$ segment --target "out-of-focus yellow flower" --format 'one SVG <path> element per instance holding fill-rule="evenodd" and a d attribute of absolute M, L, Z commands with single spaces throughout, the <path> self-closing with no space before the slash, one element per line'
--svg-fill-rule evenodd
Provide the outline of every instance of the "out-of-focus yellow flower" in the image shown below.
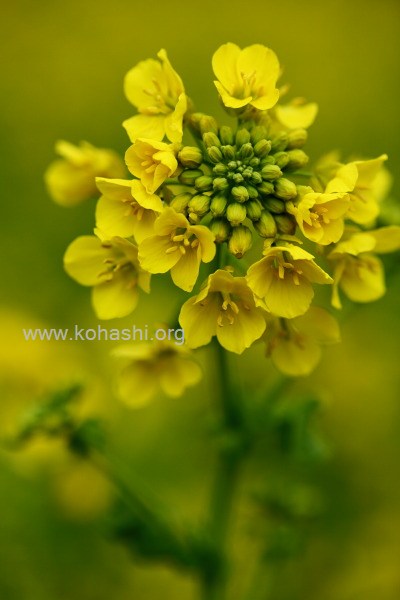
<path fill-rule="evenodd" d="M 213 336 L 217 336 L 219 343 L 229 351 L 240 354 L 262 335 L 266 326 L 263 310 L 257 305 L 252 292 L 244 277 L 234 277 L 226 270 L 217 270 L 214 274 L 210 275 L 199 294 L 185 302 L 180 313 L 179 321 L 185 332 L 186 342 L 190 348 L 196 348 L 208 344 Z"/>
<path fill-rule="evenodd" d="M 277 121 L 287 129 L 306 129 L 311 126 L 314 122 L 318 112 L 318 105 L 315 103 L 308 103 L 302 98 L 296 98 L 289 103 L 282 105 L 277 105 L 274 109 L 273 114 Z"/>
<path fill-rule="evenodd" d="M 122 400 L 128 405 L 135 408 L 145 405 L 160 389 L 170 397 L 178 397 L 182 395 L 186 388 L 195 385 L 201 380 L 202 374 L 200 366 L 194 361 L 190 352 L 184 345 L 177 345 L 174 341 L 166 339 L 162 341 L 145 342 L 135 345 L 126 345 L 115 349 L 113 354 L 126 360 L 126 364 L 120 374 L 118 384 L 118 393 Z"/>
<path fill-rule="evenodd" d="M 163 48 L 157 55 L 160 60 L 148 59 L 140 62 L 127 73 L 124 83 L 124 88 L 127 99 L 137 108 L 140 114 L 127 119 L 123 124 L 132 142 L 141 137 L 149 138 L 160 141 L 166 136 L 172 142 L 181 142 L 183 133 L 183 120 L 187 107 L 187 101 L 182 80 L 173 68 Z"/>
<path fill-rule="evenodd" d="M 272 108 L 279 99 L 279 91 L 275 86 L 280 73 L 280 68 L 278 59 L 274 52 L 265 46 L 258 44 L 251 45 L 241 50 L 236 44 L 226 43 L 219 47 L 212 57 L 212 65 L 214 73 L 218 81 L 214 82 L 224 105 L 229 108 L 238 109 L 250 105 L 259 110 L 266 110 Z"/>
<path fill-rule="evenodd" d="M 97 178 L 95 183 L 102 194 L 97 204 L 96 211 L 96 227 L 109 239 L 116 236 L 127 237 L 134 236 L 138 243 L 153 233 L 154 222 L 163 208 L 162 200 L 156 195 L 147 192 L 142 183 L 137 180 L 132 180 Z"/>
<path fill-rule="evenodd" d="M 80 146 L 76 146 L 66 141 L 58 141 L 55 150 L 62 158 L 51 163 L 45 173 L 45 181 L 49 194 L 55 202 L 63 206 L 74 206 L 90 198 L 97 197 L 98 193 L 95 181 L 96 176 L 109 177 L 124 177 L 126 173 L 125 165 L 117 153 L 111 150 L 97 148 L 86 142 L 81 142 Z"/>
<path fill-rule="evenodd" d="M 340 342 L 340 332 L 336 319 L 325 310 L 319 307 L 311 307 L 304 315 L 289 320 L 270 317 L 264 338 L 267 344 L 267 352 L 276 368 L 286 375 L 293 376 L 304 376 L 312 372 L 317 365 L 321 357 L 321 345 L 336 343 Z"/>
<path fill-rule="evenodd" d="M 176 145 L 141 138 L 136 140 L 132 146 L 128 149 L 125 155 L 125 160 L 129 170 L 134 176 L 140 179 L 146 190 L 150 194 L 154 193 L 167 178 L 173 176 L 178 166 L 176 155 L 178 149 Z"/>
<path fill-rule="evenodd" d="M 173 282 L 179 287 L 186 291 L 191 291 L 198 277 L 200 262 L 208 263 L 214 258 L 216 250 L 213 233 L 206 227 L 201 225 L 191 225 L 183 214 L 177 213 L 171 208 L 167 206 L 154 223 L 154 228 L 155 235 L 148 237 L 139 244 L 139 258 L 142 268 L 151 273 L 165 273 L 170 270 Z"/>
<path fill-rule="evenodd" d="M 315 263 L 312 255 L 301 248 L 291 244 L 268 248 L 264 252 L 264 257 L 249 268 L 246 278 L 250 287 L 257 297 L 264 299 L 267 309 L 274 315 L 287 318 L 293 318 L 303 314 L 307 311 L 314 295 L 312 283 L 327 284 L 334 282 L 330 276 Z"/>
<path fill-rule="evenodd" d="M 383 265 L 380 259 L 370 252 L 387 253 L 400 249 L 400 226 L 390 226 L 366 232 L 358 232 L 346 235 L 347 239 L 337 244 L 327 257 L 335 264 L 333 277 L 334 281 L 332 295 L 332 305 L 338 309 L 342 307 L 339 294 L 339 287 L 352 301 L 364 303 L 376 300 L 383 296 L 386 291 Z"/>
<path fill-rule="evenodd" d="M 64 266 L 67 273 L 81 285 L 92 286 L 92 303 L 98 319 L 109 319 L 126 316 L 136 308 L 139 298 L 138 287 L 148 293 L 150 289 L 150 274 L 143 271 L 138 261 L 138 249 L 132 242 L 115 236 L 109 240 L 102 240 L 95 236 L 81 236 L 72 242 L 67 249 L 64 258 Z"/>

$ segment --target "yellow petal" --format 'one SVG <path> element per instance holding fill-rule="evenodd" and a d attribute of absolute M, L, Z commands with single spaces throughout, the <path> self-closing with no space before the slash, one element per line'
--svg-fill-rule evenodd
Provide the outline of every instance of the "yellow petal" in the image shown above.
<path fill-rule="evenodd" d="M 275 111 L 275 115 L 282 125 L 290 129 L 295 129 L 299 128 L 306 129 L 313 124 L 314 121 L 318 112 L 318 105 L 314 103 L 303 104 L 301 105 L 294 103 L 288 103 L 290 104 L 276 106 Z"/>
<path fill-rule="evenodd" d="M 129 365 L 121 372 L 118 383 L 118 393 L 122 400 L 129 406 L 133 408 L 138 408 L 147 404 L 157 391 L 158 383 L 154 375 L 152 364 L 144 361 L 140 361 Z"/>
<path fill-rule="evenodd" d="M 340 332 L 338 324 L 335 318 L 326 310 L 320 307 L 311 307 L 305 314 L 293 320 L 293 324 L 298 330 L 311 338 L 320 344 L 328 344 L 340 342 Z"/>
<path fill-rule="evenodd" d="M 259 339 L 265 330 L 266 323 L 263 315 L 260 309 L 247 309 L 240 305 L 239 312 L 236 316 L 232 324 L 228 324 L 217 327 L 217 336 L 218 340 L 223 347 L 229 351 L 240 354 L 247 348 L 249 348 L 255 340 Z"/>
<path fill-rule="evenodd" d="M 165 115 L 144 115 L 140 114 L 125 120 L 122 124 L 128 134 L 130 140 L 133 144 L 138 138 L 150 138 L 157 141 L 163 139 L 165 132 Z"/>
<path fill-rule="evenodd" d="M 81 236 L 74 240 L 68 247 L 64 256 L 64 267 L 66 272 L 81 285 L 90 286 L 95 285 L 99 283 L 99 275 L 104 269 L 104 262 L 110 255 L 109 250 L 103 246 L 101 240 L 94 236 Z"/>
<path fill-rule="evenodd" d="M 175 212 L 173 208 L 169 207 L 165 207 L 164 209 L 157 219 L 155 225 L 155 231 L 158 235 L 162 236 L 169 235 L 177 228 L 182 228 L 186 229 L 189 227 L 189 223 L 183 214 Z"/>
<path fill-rule="evenodd" d="M 164 273 L 168 271 L 180 260 L 181 254 L 178 249 L 175 252 L 167 253 L 167 251 L 171 246 L 171 242 L 170 237 L 154 235 L 143 240 L 139 246 L 139 259 L 141 267 L 146 271 L 156 274 L 157 273 Z"/>
<path fill-rule="evenodd" d="M 215 237 L 213 233 L 205 226 L 200 225 L 198 226 L 191 226 L 189 231 L 195 234 L 195 235 L 199 241 L 201 249 L 201 258 L 202 262 L 207 263 L 211 262 L 214 258 L 216 253 Z"/>
<path fill-rule="evenodd" d="M 180 257 L 178 261 L 171 269 L 171 276 L 175 285 L 188 292 L 192 291 L 197 279 L 199 271 L 200 260 L 196 249 L 191 248 L 187 248 L 185 254 L 183 255 L 178 251 L 173 254 L 180 254 Z"/>
<path fill-rule="evenodd" d="M 168 396 L 175 397 L 181 396 L 187 387 L 197 384 L 202 379 L 202 372 L 200 366 L 193 361 L 183 358 L 178 355 L 169 356 L 165 361 L 165 363 L 160 370 L 160 384 L 162 389 Z"/>
<path fill-rule="evenodd" d="M 227 107 L 236 109 L 241 108 L 249 104 L 252 100 L 252 96 L 248 96 L 244 98 L 237 98 L 228 93 L 224 88 L 218 81 L 214 81 L 215 86 L 217 90 L 221 97 L 223 104 Z"/>
<path fill-rule="evenodd" d="M 286 375 L 295 377 L 300 376 L 305 376 L 312 372 L 319 362 L 321 355 L 321 350 L 318 344 L 314 340 L 302 335 L 299 339 L 291 338 L 287 339 L 283 338 L 278 341 L 271 353 L 271 359 L 273 363 L 280 371 Z"/>
<path fill-rule="evenodd" d="M 163 79 L 162 74 L 162 67 L 159 61 L 152 59 L 148 59 L 138 63 L 136 66 L 129 70 L 124 79 L 124 91 L 127 98 L 135 107 L 143 109 L 154 104 L 154 97 L 146 91 L 150 90 L 152 91 L 155 87 L 154 82 L 162 83 Z M 166 88 L 163 92 L 167 93 Z"/>
<path fill-rule="evenodd" d="M 400 249 L 400 227 L 394 225 L 381 228 L 373 231 L 369 231 L 368 234 L 374 238 L 376 243 L 375 244 L 374 251 L 378 253 L 387 253 L 396 251 Z"/>
<path fill-rule="evenodd" d="M 227 43 L 220 46 L 214 54 L 212 58 L 212 67 L 215 75 L 229 94 L 233 94 L 236 89 L 240 87 L 241 83 L 237 66 L 239 57 L 241 52 L 240 48 L 235 44 L 231 43 Z"/>
<path fill-rule="evenodd" d="M 216 334 L 217 320 L 220 309 L 220 302 L 216 294 L 212 294 L 208 297 L 206 302 L 198 302 L 196 297 L 191 298 L 182 305 L 179 317 L 179 322 L 185 333 L 185 341 L 189 348 L 196 348 L 208 344 L 211 340 L 212 336 Z"/>
<path fill-rule="evenodd" d="M 172 113 L 166 116 L 164 123 L 165 134 L 170 141 L 174 143 L 179 143 L 182 141 L 183 133 L 183 122 L 184 116 L 187 110 L 187 99 L 185 93 L 182 93 L 179 97 L 176 105 Z"/>
<path fill-rule="evenodd" d="M 373 301 L 378 299 L 384 295 L 386 290 L 385 285 L 383 264 L 378 258 L 371 255 L 362 255 L 364 256 L 346 262 L 346 267 L 340 281 L 340 286 L 343 291 L 352 301 L 361 303 Z"/>
<path fill-rule="evenodd" d="M 103 233 L 109 239 L 114 236 L 129 237 L 135 234 L 135 217 L 131 215 L 129 205 L 119 201 L 115 201 L 107 197 L 102 196 L 97 203 L 96 208 L 96 225 Z"/>
<path fill-rule="evenodd" d="M 92 303 L 98 319 L 112 319 L 126 316 L 132 312 L 136 307 L 138 303 L 138 293 L 137 288 L 132 286 L 132 280 L 127 276 L 121 272 L 114 275 L 113 279 L 95 286 L 92 290 Z"/>
<path fill-rule="evenodd" d="M 303 314 L 308 310 L 314 295 L 314 291 L 310 283 L 305 279 L 301 277 L 299 285 L 295 285 L 293 281 L 287 277 L 280 279 L 272 277 L 267 293 L 265 295 L 264 300 L 268 310 L 274 315 L 287 318 L 293 318 Z"/>

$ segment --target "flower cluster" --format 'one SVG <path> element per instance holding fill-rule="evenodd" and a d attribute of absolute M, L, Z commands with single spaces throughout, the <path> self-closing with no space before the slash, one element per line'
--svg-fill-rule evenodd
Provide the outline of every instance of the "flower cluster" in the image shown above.
<path fill-rule="evenodd" d="M 229 42 L 215 52 L 212 62 L 218 96 L 233 123 L 218 123 L 214 117 L 195 110 L 182 81 L 162 49 L 157 58 L 142 61 L 128 72 L 125 81 L 125 95 L 138 112 L 123 123 L 131 142 L 124 159 L 132 178 L 120 180 L 121 174 L 96 173 L 96 184 L 101 195 L 97 203 L 95 236 L 80 237 L 71 244 L 65 255 L 65 270 L 81 284 L 93 286 L 93 304 L 99 319 L 127 316 L 138 304 L 138 287 L 149 293 L 150 275 L 169 272 L 175 285 L 190 294 L 198 281 L 201 263 L 211 264 L 208 277 L 194 295 L 182 305 L 179 320 L 185 332 L 186 348 L 193 349 L 208 344 L 214 335 L 226 350 L 239 354 L 258 340 L 263 340 L 275 366 L 288 375 L 307 375 L 319 361 L 321 344 L 337 342 L 341 336 L 335 319 L 325 308 L 312 306 L 315 284 L 332 286 L 332 307 L 341 308 L 340 291 L 356 303 L 379 299 L 385 292 L 383 265 L 375 255 L 400 249 L 400 228 L 390 225 L 379 228 L 380 200 L 379 177 L 387 156 L 342 163 L 336 155 L 325 156 L 309 170 L 306 150 L 307 130 L 317 115 L 317 105 L 298 98 L 282 104 L 285 87 L 276 87 L 282 69 L 274 52 L 260 43 L 242 49 Z M 156 387 L 156 379 L 167 393 L 171 392 L 165 370 L 154 367 L 158 353 L 146 350 L 127 367 L 131 383 L 123 389 L 134 389 L 136 375 L 153 377 L 150 388 Z M 175 382 L 173 393 L 198 380 L 198 372 L 181 384 Z M 179 365 L 178 349 L 168 347 L 168 360 Z M 53 167 L 50 190 L 56 198 L 57 175 Z"/>

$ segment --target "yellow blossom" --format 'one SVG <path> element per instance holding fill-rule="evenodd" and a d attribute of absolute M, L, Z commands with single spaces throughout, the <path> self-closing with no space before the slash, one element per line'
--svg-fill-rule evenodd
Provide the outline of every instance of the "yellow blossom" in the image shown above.
<path fill-rule="evenodd" d="M 290 244 L 267 248 L 264 252 L 264 257 L 250 267 L 247 273 L 247 281 L 256 296 L 263 299 L 267 308 L 273 315 L 288 318 L 293 318 L 303 314 L 307 311 L 314 295 L 312 283 L 327 284 L 332 283 L 332 278 L 315 263 L 311 254 L 299 247 Z"/>
<path fill-rule="evenodd" d="M 126 120 L 123 124 L 132 142 L 141 137 L 151 138 L 160 142 L 166 136 L 172 142 L 181 142 L 183 133 L 183 120 L 187 107 L 187 99 L 184 91 L 184 87 L 181 79 L 169 62 L 166 51 L 162 49 L 158 53 L 159 60 L 150 59 L 142 61 L 130 70 L 125 77 L 124 86 L 126 97 L 138 110 L 139 114 Z"/>
<path fill-rule="evenodd" d="M 280 104 L 275 107 L 273 112 L 274 116 L 281 126 L 283 126 L 288 129 L 306 129 L 312 125 L 318 113 L 318 105 L 315 103 L 308 103 L 302 98 L 297 98 L 286 104 L 282 105 Z"/>
<path fill-rule="evenodd" d="M 173 144 L 169 144 L 141 138 L 136 140 L 132 146 L 128 149 L 125 155 L 125 160 L 129 170 L 134 176 L 139 178 L 146 189 L 147 192 L 151 194 L 155 192 L 165 180 L 173 175 L 177 169 L 178 165 L 176 157 L 177 147 Z"/>
<path fill-rule="evenodd" d="M 383 296 L 386 290 L 384 278 L 384 269 L 381 260 L 370 252 L 381 254 L 395 251 L 400 249 L 400 226 L 389 226 L 375 230 L 364 232 L 348 233 L 345 240 L 338 243 L 327 257 L 334 263 L 334 281 L 332 295 L 332 305 L 338 309 L 342 307 L 339 294 L 339 287 L 352 301 L 364 303 L 376 300 Z"/>
<path fill-rule="evenodd" d="M 225 349 L 240 354 L 262 335 L 266 327 L 264 315 L 264 311 L 257 305 L 253 295 L 244 277 L 233 277 L 227 270 L 217 270 L 214 274 L 210 275 L 199 294 L 185 302 L 180 313 L 179 321 L 185 332 L 186 341 L 189 347 L 196 348 L 208 344 L 214 335 Z"/>
<path fill-rule="evenodd" d="M 197 279 L 201 261 L 207 263 L 214 258 L 216 250 L 213 233 L 207 227 L 200 225 L 191 225 L 183 214 L 177 213 L 171 208 L 167 206 L 156 220 L 154 226 L 154 234 L 141 242 L 139 246 L 139 258 L 142 268 L 151 273 L 164 273 L 170 270 L 172 279 L 176 285 L 186 291 L 191 291 Z"/>
<path fill-rule="evenodd" d="M 74 206 L 90 198 L 99 196 L 95 181 L 96 176 L 111 177 L 123 177 L 126 173 L 125 167 L 121 158 L 112 150 L 97 148 L 86 142 L 81 142 L 80 146 L 76 146 L 66 141 L 59 141 L 56 145 L 56 151 L 62 158 L 51 163 L 45 174 L 45 181 L 49 194 L 55 202 L 63 206 Z"/>
<path fill-rule="evenodd" d="M 141 182 L 137 180 L 132 180 L 97 178 L 96 183 L 102 195 L 98 201 L 96 209 L 96 227 L 109 239 L 115 236 L 128 237 L 134 236 L 138 243 L 153 233 L 154 222 L 163 208 L 161 199 L 156 195 L 147 192 Z"/>
<path fill-rule="evenodd" d="M 108 240 L 102 240 L 95 236 L 81 236 L 72 242 L 67 249 L 64 258 L 64 266 L 67 273 L 81 285 L 93 286 L 92 295 L 92 303 L 98 319 L 109 319 L 126 316 L 136 308 L 139 296 L 138 287 L 148 293 L 150 289 L 150 274 L 143 271 L 139 264 L 137 257 L 138 251 L 136 246 L 129 241 L 116 236 Z"/>
<path fill-rule="evenodd" d="M 126 363 L 119 377 L 118 388 L 119 396 L 128 406 L 136 408 L 145 405 L 160 389 L 167 395 L 171 397 L 180 397 L 187 387 L 197 384 L 200 380 L 202 375 L 200 367 L 192 358 L 190 351 L 183 345 L 177 345 L 174 341 L 166 339 L 162 341 L 145 342 L 135 345 L 118 347 L 114 352 L 115 356 L 125 359 Z"/>
<path fill-rule="evenodd" d="M 214 82 L 224 105 L 229 108 L 238 109 L 250 105 L 259 110 L 266 110 L 272 108 L 279 99 L 279 91 L 275 86 L 280 73 L 279 62 L 274 52 L 261 44 L 255 44 L 247 47 L 242 50 L 234 43 L 225 43 L 215 52 L 212 59 L 212 65 L 214 73 L 218 81 Z"/>
<path fill-rule="evenodd" d="M 319 307 L 311 307 L 305 314 L 293 319 L 281 319 L 274 317 L 268 320 L 268 326 L 264 338 L 267 344 L 267 353 L 276 367 L 287 376 L 304 376 L 313 371 L 321 357 L 321 345 L 336 343 L 340 342 L 340 334 L 339 327 L 334 317 L 325 310 Z"/>

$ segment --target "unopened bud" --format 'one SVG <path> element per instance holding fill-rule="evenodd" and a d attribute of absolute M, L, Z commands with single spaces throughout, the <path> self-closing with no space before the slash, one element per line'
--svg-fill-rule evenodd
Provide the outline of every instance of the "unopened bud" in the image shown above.
<path fill-rule="evenodd" d="M 253 157 L 249 162 L 248 164 L 253 168 L 257 167 L 260 163 L 260 158 L 256 157 Z"/>
<path fill-rule="evenodd" d="M 288 168 L 293 169 L 299 169 L 308 164 L 309 158 L 303 150 L 299 149 L 293 149 L 287 153 L 289 157 Z"/>
<path fill-rule="evenodd" d="M 278 231 L 283 234 L 294 235 L 296 230 L 296 223 L 295 218 L 287 214 L 282 214 L 277 216 L 276 214 L 275 219 Z"/>
<path fill-rule="evenodd" d="M 181 213 L 185 213 L 190 200 L 191 200 L 192 196 L 190 193 L 185 193 L 177 195 L 170 203 L 170 205 L 176 212 Z"/>
<path fill-rule="evenodd" d="M 262 207 L 261 203 L 257 200 L 250 200 L 250 201 L 246 203 L 246 207 L 247 215 L 252 221 L 256 221 L 260 219 L 262 212 Z"/>
<path fill-rule="evenodd" d="M 261 140 L 262 140 L 266 139 L 267 135 L 267 129 L 263 126 L 255 126 L 251 131 L 250 137 L 251 139 L 252 144 L 256 144 Z"/>
<path fill-rule="evenodd" d="M 274 156 L 270 155 L 268 155 L 261 159 L 260 166 L 261 164 L 261 168 L 266 165 L 269 164 L 275 164 L 275 160 Z"/>
<path fill-rule="evenodd" d="M 215 146 L 219 147 L 221 144 L 219 139 L 215 133 L 211 132 L 207 132 L 203 134 L 203 142 L 206 148 L 211 148 L 209 147 Z"/>
<path fill-rule="evenodd" d="M 257 157 L 262 158 L 264 157 L 270 152 L 271 148 L 271 141 L 264 139 L 260 139 L 254 146 L 254 153 Z"/>
<path fill-rule="evenodd" d="M 207 149 L 207 154 L 211 162 L 215 164 L 219 163 L 223 159 L 222 154 L 220 150 L 217 146 L 212 146 L 208 148 Z"/>
<path fill-rule="evenodd" d="M 162 189 L 163 196 L 163 200 L 168 204 L 177 196 L 184 193 L 190 193 L 190 188 L 184 185 L 178 184 L 165 184 Z"/>
<path fill-rule="evenodd" d="M 221 243 L 227 241 L 231 233 L 232 229 L 229 223 L 224 219 L 214 219 L 210 222 L 209 227 L 211 231 L 214 234 L 216 243 Z"/>
<path fill-rule="evenodd" d="M 286 132 L 282 132 L 276 136 L 272 141 L 272 150 L 275 152 L 282 151 L 286 149 L 288 141 L 288 135 Z"/>
<path fill-rule="evenodd" d="M 210 206 L 210 209 L 213 215 L 216 217 L 224 215 L 227 203 L 227 199 L 224 195 L 218 194 L 212 198 Z"/>
<path fill-rule="evenodd" d="M 295 183 L 287 179 L 282 177 L 275 182 L 274 186 L 275 192 L 274 190 L 274 195 L 281 199 L 286 201 L 294 199 L 297 195 L 297 189 Z"/>
<path fill-rule="evenodd" d="M 298 129 L 292 131 L 288 133 L 288 140 L 287 149 L 294 149 L 303 147 L 307 141 L 308 135 L 307 131 L 304 129 Z"/>
<path fill-rule="evenodd" d="M 221 126 L 219 132 L 219 137 L 223 145 L 233 145 L 234 143 L 234 135 L 232 130 L 231 127 L 227 126 Z"/>
<path fill-rule="evenodd" d="M 258 185 L 262 183 L 262 177 L 260 173 L 256 171 L 251 174 L 250 179 L 251 183 L 255 184 L 253 185 Z"/>
<path fill-rule="evenodd" d="M 269 197 L 264 200 L 263 203 L 266 209 L 272 213 L 276 214 L 280 214 L 285 212 L 285 204 L 283 201 L 273 197 Z"/>
<path fill-rule="evenodd" d="M 228 246 L 230 253 L 234 255 L 237 258 L 242 258 L 245 253 L 251 248 L 252 244 L 252 235 L 251 231 L 248 227 L 243 225 L 238 225 L 240 226 L 235 227 L 229 240 Z"/>
<path fill-rule="evenodd" d="M 259 195 L 258 190 L 256 187 L 249 185 L 246 186 L 249 194 L 249 198 L 252 199 L 258 198 Z"/>
<path fill-rule="evenodd" d="M 200 194 L 192 197 L 188 204 L 189 212 L 194 213 L 199 216 L 203 216 L 208 212 L 210 205 L 210 197 L 205 195 Z"/>
<path fill-rule="evenodd" d="M 202 171 L 198 169 L 192 170 L 193 169 L 189 169 L 182 171 L 178 178 L 181 183 L 187 185 L 193 185 L 196 179 L 203 175 Z"/>
<path fill-rule="evenodd" d="M 216 120 L 214 117 L 207 115 L 203 115 L 201 116 L 199 125 L 201 134 L 203 135 L 207 132 L 211 132 L 215 134 L 216 136 L 218 133 L 218 125 Z"/>
<path fill-rule="evenodd" d="M 214 190 L 219 191 L 224 191 L 228 189 L 229 188 L 229 184 L 228 180 L 224 177 L 218 177 L 213 180 L 213 186 Z"/>
<path fill-rule="evenodd" d="M 262 178 L 265 180 L 271 180 L 269 181 L 275 180 L 282 176 L 282 172 L 280 168 L 276 165 L 266 165 L 262 168 L 261 172 Z"/>
<path fill-rule="evenodd" d="M 286 167 L 288 165 L 289 161 L 289 157 L 287 153 L 283 151 L 279 152 L 274 155 L 275 160 L 275 164 L 279 166 L 282 169 Z"/>
<path fill-rule="evenodd" d="M 236 201 L 241 203 L 246 202 L 249 198 L 249 194 L 247 188 L 243 186 L 236 186 L 232 188 L 231 193 L 233 197 Z"/>
<path fill-rule="evenodd" d="M 235 141 L 237 148 L 240 148 L 241 146 L 250 142 L 250 133 L 247 129 L 243 128 L 241 128 L 236 132 Z"/>
<path fill-rule="evenodd" d="M 266 196 L 270 195 L 274 193 L 274 184 L 268 181 L 263 181 L 257 188 L 260 193 L 265 196 Z"/>
<path fill-rule="evenodd" d="M 246 209 L 244 205 L 236 202 L 232 202 L 234 203 L 229 204 L 226 211 L 227 220 L 228 219 L 232 226 L 236 226 L 240 224 L 245 220 L 246 216 Z"/>
<path fill-rule="evenodd" d="M 277 231 L 277 229 L 274 218 L 272 216 L 268 211 L 264 210 L 263 209 L 260 219 L 253 224 L 255 228 L 261 237 L 268 238 L 275 238 Z"/>
<path fill-rule="evenodd" d="M 225 164 L 221 163 L 217 163 L 213 168 L 213 173 L 215 173 L 217 175 L 224 175 L 228 172 L 228 168 Z"/>
<path fill-rule="evenodd" d="M 254 153 L 251 143 L 246 143 L 241 146 L 241 147 L 237 153 L 240 159 L 244 160 L 248 159 L 252 157 Z"/>
<path fill-rule="evenodd" d="M 195 180 L 195 186 L 198 191 L 207 191 L 212 189 L 213 183 L 213 178 L 209 176 L 203 175 L 202 175 Z"/>
<path fill-rule="evenodd" d="M 203 160 L 203 156 L 201 151 L 199 148 L 190 146 L 184 146 L 178 154 L 178 159 L 183 166 L 187 168 L 196 168 L 201 164 Z"/>
<path fill-rule="evenodd" d="M 221 148 L 223 155 L 227 160 L 233 160 L 235 157 L 235 151 L 232 145 L 225 145 L 221 147 Z"/>

